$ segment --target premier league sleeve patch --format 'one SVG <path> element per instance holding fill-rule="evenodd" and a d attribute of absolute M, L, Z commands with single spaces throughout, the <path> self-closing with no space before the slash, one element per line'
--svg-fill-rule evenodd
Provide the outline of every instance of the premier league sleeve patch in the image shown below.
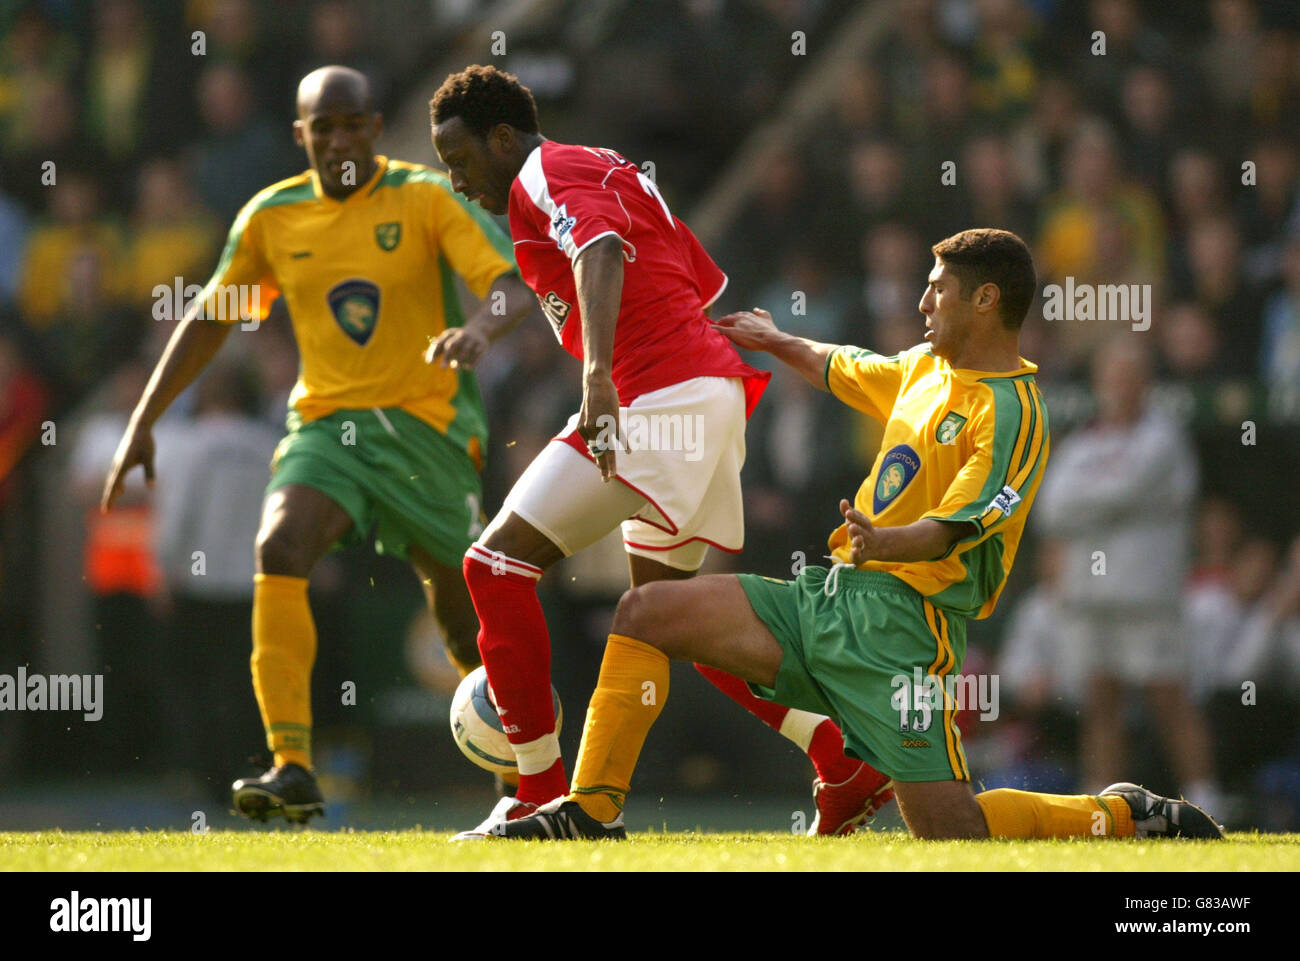
<path fill-rule="evenodd" d="M 873 512 L 878 515 L 904 490 L 918 472 L 921 465 L 919 455 L 909 445 L 896 445 L 887 452 L 882 460 L 873 493 Z"/>
<path fill-rule="evenodd" d="M 1004 516 L 1011 516 L 1015 506 L 1021 501 L 1020 495 L 1011 486 L 1005 486 L 993 499 L 989 508 L 999 510 Z"/>

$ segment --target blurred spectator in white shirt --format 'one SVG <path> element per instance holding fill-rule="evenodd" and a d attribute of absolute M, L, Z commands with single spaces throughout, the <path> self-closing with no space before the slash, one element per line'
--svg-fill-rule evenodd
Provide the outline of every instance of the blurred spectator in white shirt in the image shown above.
<path fill-rule="evenodd" d="M 1059 642 L 1083 654 L 1087 681 L 1081 745 L 1084 790 L 1094 791 L 1118 777 L 1142 780 L 1141 772 L 1131 771 L 1125 731 L 1128 692 L 1138 687 L 1185 796 L 1212 810 L 1218 800 L 1208 728 L 1187 691 L 1191 657 L 1182 620 L 1182 599 L 1190 551 L 1191 512 L 1197 484 L 1197 466 L 1193 448 L 1181 428 L 1147 402 L 1151 360 L 1139 334 L 1123 334 L 1107 342 L 1095 357 L 1092 380 L 1099 413 L 1094 424 L 1066 438 L 1055 453 L 1039 494 L 1036 516 L 1043 534 L 1065 541 Z"/>

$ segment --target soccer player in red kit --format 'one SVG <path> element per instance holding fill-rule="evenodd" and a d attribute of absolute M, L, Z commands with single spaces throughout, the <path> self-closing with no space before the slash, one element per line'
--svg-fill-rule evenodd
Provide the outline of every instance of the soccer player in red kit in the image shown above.
<path fill-rule="evenodd" d="M 556 143 L 540 135 L 533 96 L 517 79 L 492 67 L 473 66 L 448 77 L 430 103 L 434 144 L 456 190 L 494 214 L 508 214 L 517 263 L 566 350 L 584 362 L 582 408 L 519 478 L 493 522 L 465 555 L 464 573 L 481 625 L 478 644 L 507 735 L 516 753 L 520 777 L 515 798 L 503 798 L 485 822 L 459 839 L 488 837 L 504 823 L 568 792 L 555 727 L 550 687 L 550 641 L 535 587 L 546 568 L 621 526 L 633 585 L 694 576 L 711 545 L 735 553 L 743 544 L 743 514 L 739 476 L 744 458 L 744 428 L 769 376 L 750 367 L 706 316 L 727 280 L 685 224 L 672 215 L 653 182 L 614 151 Z M 892 796 L 888 779 L 860 761 L 845 757 L 839 728 L 828 718 L 760 701 L 734 676 L 702 667 L 709 681 L 806 750 L 817 769 L 815 833 L 847 833 Z M 588 807 L 606 828 L 621 833 L 625 783 L 589 787 Z M 454 333 L 433 350 L 444 363 L 458 359 Z M 619 671 L 619 657 L 607 654 L 602 671 Z M 634 671 L 638 652 L 629 649 L 626 664 Z M 651 689 L 641 697 L 667 696 Z"/>

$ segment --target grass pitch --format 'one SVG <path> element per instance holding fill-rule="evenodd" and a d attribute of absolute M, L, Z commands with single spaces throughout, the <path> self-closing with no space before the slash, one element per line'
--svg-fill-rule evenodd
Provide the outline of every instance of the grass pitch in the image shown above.
<path fill-rule="evenodd" d="M 1300 835 L 1234 834 L 1225 842 L 1131 841 L 1118 840 L 917 842 L 898 832 L 862 832 L 850 838 L 809 838 L 777 833 L 636 833 L 626 842 L 488 842 L 449 844 L 450 833 L 414 831 L 388 832 L 292 830 L 212 831 L 205 835 L 174 831 L 140 832 L 0 832 L 0 870 L 11 871 L 559 871 L 962 871 L 966 870 L 1103 872 L 1164 871 L 1300 871 Z"/>

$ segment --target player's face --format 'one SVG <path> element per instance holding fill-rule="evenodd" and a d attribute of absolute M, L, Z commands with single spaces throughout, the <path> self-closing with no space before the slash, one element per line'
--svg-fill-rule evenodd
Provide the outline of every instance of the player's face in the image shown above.
<path fill-rule="evenodd" d="M 457 116 L 433 127 L 433 143 L 442 162 L 447 166 L 453 189 L 471 201 L 476 201 L 489 212 L 500 215 L 507 213 L 510 187 L 517 173 L 492 136 L 480 138 Z"/>
<path fill-rule="evenodd" d="M 930 343 L 935 355 L 946 358 L 958 355 L 969 337 L 974 317 L 972 298 L 963 298 L 960 279 L 938 258 L 929 275 L 927 287 L 918 307 L 925 318 L 925 340 Z"/>
<path fill-rule="evenodd" d="M 378 114 L 345 107 L 318 109 L 295 122 L 295 138 L 306 150 L 310 164 L 317 171 L 324 193 L 336 197 L 346 196 L 368 180 L 373 171 L 374 159 L 374 143 L 382 129 L 382 120 Z"/>

